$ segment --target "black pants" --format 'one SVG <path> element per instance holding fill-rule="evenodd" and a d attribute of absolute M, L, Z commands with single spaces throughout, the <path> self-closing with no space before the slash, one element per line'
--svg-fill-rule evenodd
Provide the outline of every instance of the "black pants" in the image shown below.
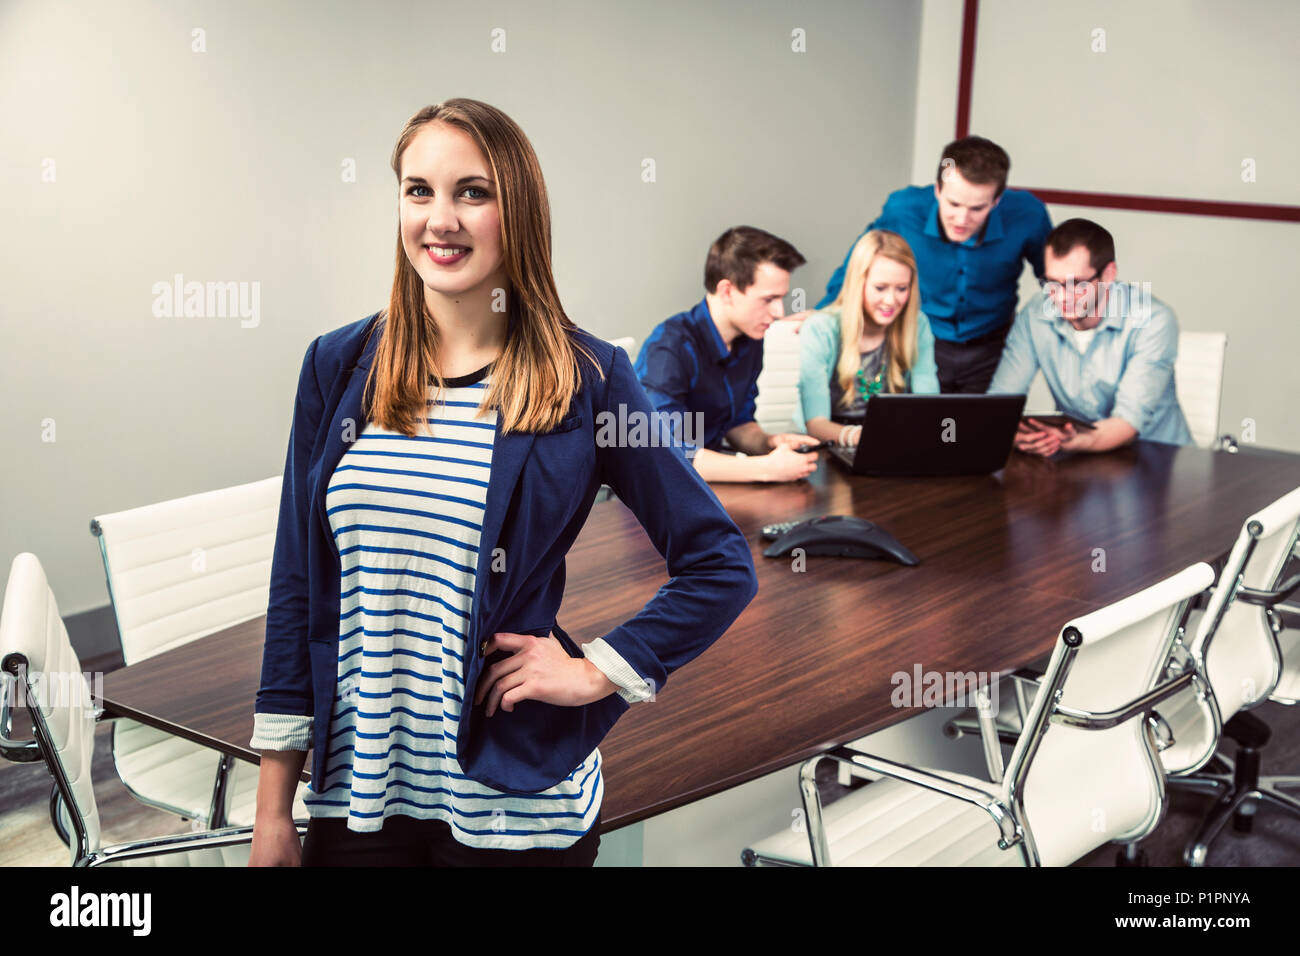
<path fill-rule="evenodd" d="M 941 392 L 946 393 L 985 393 L 998 365 L 1010 324 L 982 337 L 964 343 L 935 339 L 934 352 Z"/>
<path fill-rule="evenodd" d="M 380 831 L 360 833 L 347 829 L 347 818 L 310 818 L 303 846 L 302 866 L 559 866 L 588 867 L 594 864 L 599 845 L 599 812 L 590 830 L 568 849 L 537 848 L 521 850 L 472 848 L 456 841 L 448 824 L 440 820 L 421 820 L 398 814 L 386 818 Z"/>

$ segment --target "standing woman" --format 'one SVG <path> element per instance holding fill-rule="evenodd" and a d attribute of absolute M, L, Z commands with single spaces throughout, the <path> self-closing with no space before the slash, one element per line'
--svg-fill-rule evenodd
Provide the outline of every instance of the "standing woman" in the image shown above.
<path fill-rule="evenodd" d="M 613 439 L 601 423 L 653 412 L 624 352 L 576 327 L 563 313 L 552 274 L 549 205 L 539 163 L 524 132 L 500 110 L 475 100 L 455 99 L 418 111 L 402 131 L 391 158 L 400 188 L 395 280 L 387 310 L 319 337 L 308 347 L 301 373 L 284 476 L 252 747 L 262 752 L 250 865 L 591 865 L 596 855 L 604 781 L 598 744 L 632 701 L 650 699 L 671 672 L 699 654 L 723 633 L 756 593 L 750 546 L 679 448 Z M 564 559 L 604 482 L 640 520 L 672 577 L 634 618 L 580 646 L 555 623 L 565 581 Z M 307 839 L 300 847 L 290 805 L 309 746 L 313 751 Z"/>
<path fill-rule="evenodd" d="M 896 233 L 873 229 L 862 236 L 851 251 L 841 291 L 833 304 L 811 315 L 800 329 L 800 404 L 802 428 L 810 435 L 842 445 L 856 446 L 869 399 L 880 392 L 907 392 L 936 395 L 940 391 L 934 356 L 934 339 L 927 317 L 920 311 L 915 257 L 908 243 Z"/>

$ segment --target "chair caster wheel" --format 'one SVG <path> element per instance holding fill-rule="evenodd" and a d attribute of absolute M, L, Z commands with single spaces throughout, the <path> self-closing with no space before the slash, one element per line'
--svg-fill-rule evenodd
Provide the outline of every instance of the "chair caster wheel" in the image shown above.
<path fill-rule="evenodd" d="M 1242 833 L 1251 833 L 1253 830 L 1254 813 L 1253 808 L 1248 812 L 1243 810 L 1236 813 L 1233 818 L 1233 828 L 1235 832 Z"/>

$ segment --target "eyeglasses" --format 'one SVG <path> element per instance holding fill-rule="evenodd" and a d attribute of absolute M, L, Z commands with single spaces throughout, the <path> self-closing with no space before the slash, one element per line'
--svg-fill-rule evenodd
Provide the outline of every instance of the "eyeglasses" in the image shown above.
<path fill-rule="evenodd" d="M 1049 295 L 1059 291 L 1062 295 L 1066 295 L 1075 300 L 1082 298 L 1098 285 L 1101 275 L 1110 263 L 1108 262 L 1095 271 L 1093 276 L 1087 279 L 1077 278 L 1070 278 L 1063 282 L 1044 278 L 1039 280 L 1041 288 Z"/>

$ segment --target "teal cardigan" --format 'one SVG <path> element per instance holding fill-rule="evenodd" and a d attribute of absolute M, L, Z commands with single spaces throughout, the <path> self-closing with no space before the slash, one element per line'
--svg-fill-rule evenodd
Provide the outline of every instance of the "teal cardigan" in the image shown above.
<path fill-rule="evenodd" d="M 820 417 L 831 419 L 830 381 L 840 353 L 840 319 L 838 307 L 829 307 L 810 315 L 799 330 L 800 350 L 799 403 L 796 409 L 795 425 L 801 432 L 809 419 Z M 938 394 L 940 390 L 934 356 L 934 338 L 927 316 L 922 312 L 917 313 L 917 353 L 915 365 L 907 374 L 908 391 L 917 394 Z"/>

